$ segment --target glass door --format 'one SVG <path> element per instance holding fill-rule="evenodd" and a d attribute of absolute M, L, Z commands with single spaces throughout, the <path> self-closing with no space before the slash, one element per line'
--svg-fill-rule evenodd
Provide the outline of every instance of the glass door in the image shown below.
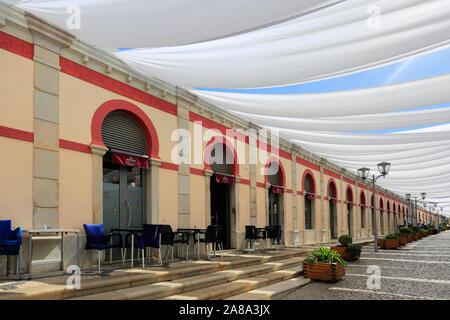
<path fill-rule="evenodd" d="M 103 221 L 105 228 L 105 233 L 110 233 L 112 228 L 142 228 L 144 221 L 144 192 L 143 169 L 114 164 L 106 161 L 103 164 Z M 120 254 L 119 250 L 113 250 L 113 259 L 120 259 Z M 109 259 L 109 250 L 107 250 L 107 259 Z"/>

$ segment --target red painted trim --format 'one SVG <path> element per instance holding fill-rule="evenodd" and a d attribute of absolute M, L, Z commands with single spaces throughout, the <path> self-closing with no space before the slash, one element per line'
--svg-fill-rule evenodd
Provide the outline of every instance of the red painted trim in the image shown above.
<path fill-rule="evenodd" d="M 190 168 L 190 173 L 193 174 L 197 175 L 204 176 L 204 170 L 195 168 Z"/>
<path fill-rule="evenodd" d="M 345 197 L 347 202 L 352 202 L 353 204 L 353 199 L 354 199 L 353 195 L 353 191 L 351 187 L 352 186 L 347 185 L 345 192 Z M 348 192 L 349 188 L 351 192 L 351 199 L 348 199 Z"/>
<path fill-rule="evenodd" d="M 178 165 L 176 164 L 171 163 L 167 162 L 162 162 L 160 168 L 171 170 L 178 171 Z"/>
<path fill-rule="evenodd" d="M 365 185 L 358 183 L 357 182 L 357 186 L 360 188 L 364 189 L 368 191 L 370 191 L 368 187 Z"/>
<path fill-rule="evenodd" d="M 346 177 L 343 177 L 343 181 L 350 184 L 355 185 L 356 185 L 355 181 L 352 180 Z"/>
<path fill-rule="evenodd" d="M 241 184 L 250 185 L 250 180 L 246 179 L 241 179 L 240 182 Z"/>
<path fill-rule="evenodd" d="M 326 174 L 337 179 L 340 179 L 340 175 L 325 168 L 323 170 L 324 174 Z"/>
<path fill-rule="evenodd" d="M 301 191 L 297 191 L 297 195 L 299 196 L 303 196 L 303 192 Z"/>
<path fill-rule="evenodd" d="M 301 186 L 303 191 L 305 191 L 304 184 L 306 176 L 307 175 L 309 174 L 311 177 L 313 183 L 312 188 L 313 188 L 312 193 L 316 194 L 316 184 L 314 175 L 312 171 L 308 169 L 306 170 L 305 170 L 302 176 L 302 184 Z"/>
<path fill-rule="evenodd" d="M 204 160 L 205 170 L 212 171 L 213 171 L 210 166 L 210 155 L 213 147 L 217 144 L 224 144 L 228 150 L 232 153 L 233 157 L 233 163 L 231 164 L 231 168 L 232 174 L 236 176 L 237 177 L 239 177 L 239 161 L 237 156 L 237 152 L 235 151 L 234 147 L 225 137 L 221 136 L 216 136 L 211 138 L 209 142 L 207 143 L 204 154 Z"/>
<path fill-rule="evenodd" d="M 232 129 L 204 117 L 196 114 L 190 111 L 189 113 L 189 117 L 191 122 L 201 122 L 202 127 L 204 127 L 208 129 L 213 129 L 217 130 L 222 134 L 224 135 L 240 141 L 248 143 L 247 138 L 245 135 Z"/>
<path fill-rule="evenodd" d="M 19 55 L 26 58 L 33 59 L 34 55 L 34 49 L 33 44 L 3 32 L 0 32 L 0 48 Z"/>
<path fill-rule="evenodd" d="M 327 183 L 327 197 L 330 198 L 331 198 L 329 191 L 331 183 L 332 185 L 333 183 L 333 187 L 336 197 L 335 195 L 335 199 L 339 199 L 337 187 L 337 185 L 334 179 L 332 178 L 330 178 Z"/>
<path fill-rule="evenodd" d="M 260 182 L 256 182 L 256 186 L 261 188 L 265 188 L 265 184 Z"/>
<path fill-rule="evenodd" d="M 296 157 L 296 162 L 301 165 L 303 165 L 311 169 L 318 171 L 320 171 L 320 166 L 317 165 L 299 157 Z"/>
<path fill-rule="evenodd" d="M 0 126 L 0 136 L 21 140 L 23 141 L 34 142 L 34 134 L 31 132 L 11 128 L 2 126 Z"/>
<path fill-rule="evenodd" d="M 61 72 L 65 73 L 69 75 L 97 86 L 116 93 L 126 97 L 145 104 L 149 106 L 171 114 L 177 117 L 177 109 L 176 105 L 159 98 L 116 80 L 65 58 L 60 57 Z"/>
<path fill-rule="evenodd" d="M 257 148 L 261 149 L 269 153 L 277 154 L 281 157 L 285 158 L 289 160 L 292 160 L 292 157 L 290 153 L 275 147 L 267 144 L 259 140 L 257 140 Z"/>
<path fill-rule="evenodd" d="M 293 192 L 293 190 L 291 189 L 286 189 L 286 193 L 292 194 Z"/>
<path fill-rule="evenodd" d="M 271 163 L 276 163 L 278 166 L 278 173 L 280 180 L 280 185 L 284 187 L 286 186 L 286 176 L 284 168 L 280 160 L 276 157 L 272 156 L 267 161 L 265 165 L 264 174 L 265 183 L 269 183 L 268 178 L 268 168 Z"/>
<path fill-rule="evenodd" d="M 91 154 L 92 153 L 89 145 L 79 143 L 67 140 L 61 139 L 59 141 L 59 147 L 61 148 L 70 150 L 80 152 Z"/>
<path fill-rule="evenodd" d="M 92 145 L 95 145 L 105 147 L 102 139 L 101 128 L 103 121 L 108 114 L 113 111 L 122 111 L 135 119 L 141 127 L 146 137 L 147 145 L 147 155 L 154 159 L 159 159 L 159 142 L 157 132 L 151 121 L 145 113 L 138 107 L 130 102 L 124 100 L 116 99 L 114 100 L 110 100 L 102 104 L 94 113 L 91 125 Z"/>

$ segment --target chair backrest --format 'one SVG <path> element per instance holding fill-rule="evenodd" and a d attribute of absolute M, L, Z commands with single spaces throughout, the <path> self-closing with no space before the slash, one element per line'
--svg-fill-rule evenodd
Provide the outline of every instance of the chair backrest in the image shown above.
<path fill-rule="evenodd" d="M 276 237 L 278 241 L 281 240 L 282 236 L 282 231 L 281 226 L 275 226 L 276 232 L 277 237 L 276 235 Z"/>
<path fill-rule="evenodd" d="M 103 236 L 104 234 L 104 224 L 84 224 L 84 229 L 87 236 Z"/>
<path fill-rule="evenodd" d="M 12 223 L 11 220 L 0 220 L 0 240 L 11 240 L 11 227 Z"/>
<path fill-rule="evenodd" d="M 219 234 L 218 236 L 219 230 L 219 226 L 217 225 L 211 225 L 206 228 L 205 238 L 206 242 L 211 243 L 217 242 L 219 238 Z"/>
<path fill-rule="evenodd" d="M 161 234 L 161 244 L 166 245 L 173 245 L 174 235 L 173 231 L 170 225 L 160 225 L 159 231 Z"/>
<path fill-rule="evenodd" d="M 252 225 L 246 225 L 245 228 L 246 232 L 245 235 L 245 239 L 256 239 L 256 227 Z"/>
<path fill-rule="evenodd" d="M 267 232 L 267 238 L 272 239 L 277 239 L 278 237 L 278 233 L 276 227 L 277 226 L 266 226 L 265 228 Z"/>
<path fill-rule="evenodd" d="M 156 248 L 160 248 L 159 239 L 160 229 L 161 225 L 151 224 L 144 224 L 143 227 L 143 233 L 144 245 Z"/>

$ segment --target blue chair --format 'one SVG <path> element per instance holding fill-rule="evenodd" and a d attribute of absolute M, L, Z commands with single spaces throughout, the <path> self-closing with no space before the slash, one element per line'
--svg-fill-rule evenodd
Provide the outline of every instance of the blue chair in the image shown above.
<path fill-rule="evenodd" d="M 22 246 L 22 229 L 19 227 L 12 231 L 12 225 L 11 220 L 0 220 L 0 255 L 7 255 L 7 260 L 10 255 L 17 255 L 17 271 L 20 281 L 22 278 L 23 261 Z M 7 270 L 6 274 L 9 275 L 8 264 L 8 260 L 7 261 Z"/>
<path fill-rule="evenodd" d="M 142 267 L 145 268 L 145 249 L 150 249 L 148 256 L 150 259 L 151 255 L 151 248 L 155 248 L 158 249 L 158 263 L 162 266 L 161 251 L 161 226 L 156 224 L 143 224 L 143 235 L 135 234 L 134 238 L 135 242 L 134 247 L 142 251 Z M 129 241 L 130 233 L 126 238 L 126 248 L 131 247 L 131 241 Z M 126 256 L 126 250 L 125 253 Z"/>
<path fill-rule="evenodd" d="M 104 232 L 104 224 L 84 224 L 84 229 L 87 237 L 87 241 L 83 258 L 82 268 L 84 266 L 84 262 L 87 250 L 98 250 L 98 268 L 99 272 L 101 271 L 100 264 L 101 260 L 100 253 L 106 249 L 110 249 L 110 264 L 112 264 L 112 248 L 121 248 L 122 261 L 124 264 L 124 257 L 122 245 L 122 237 L 120 233 L 112 233 L 105 235 Z M 113 237 L 118 237 L 118 243 L 113 244 Z"/>

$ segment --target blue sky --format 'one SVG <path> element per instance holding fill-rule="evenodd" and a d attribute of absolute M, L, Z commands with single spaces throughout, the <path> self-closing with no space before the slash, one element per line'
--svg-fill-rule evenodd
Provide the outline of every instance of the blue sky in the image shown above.
<path fill-rule="evenodd" d="M 256 89 L 225 89 L 195 88 L 200 90 L 211 91 L 268 94 L 320 93 L 365 88 L 392 84 L 422 79 L 450 73 L 450 48 L 448 48 L 418 57 L 375 69 L 326 80 L 297 85 L 286 86 L 274 88 Z M 417 129 L 434 126 L 435 125 L 406 128 L 401 128 L 393 130 L 367 131 L 359 131 L 359 133 L 381 133 L 396 132 Z M 450 102 L 441 105 L 429 106 L 418 108 L 413 110 L 419 110 L 450 107 Z"/>

